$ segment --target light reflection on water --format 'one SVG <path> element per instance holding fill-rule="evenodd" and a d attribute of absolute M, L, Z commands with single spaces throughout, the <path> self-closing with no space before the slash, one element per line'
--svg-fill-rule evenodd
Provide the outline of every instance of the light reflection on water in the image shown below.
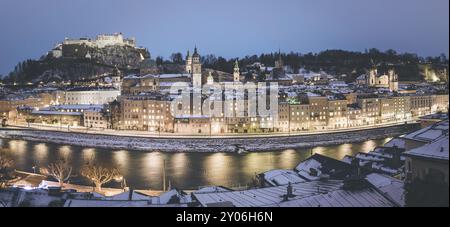
<path fill-rule="evenodd" d="M 59 152 L 59 158 L 61 159 L 68 160 L 70 161 L 72 157 L 72 150 L 71 146 L 65 145 L 64 146 L 60 146 L 58 150 Z"/>
<path fill-rule="evenodd" d="M 86 148 L 82 149 L 82 160 L 87 163 L 95 160 L 96 156 L 96 149 L 94 148 Z"/>
<path fill-rule="evenodd" d="M 230 183 L 226 182 L 231 179 L 229 177 L 232 170 L 230 167 L 232 159 L 233 158 L 229 155 L 231 154 L 219 153 L 216 153 L 212 154 L 208 154 L 204 163 L 203 171 L 203 175 L 206 180 L 206 185 L 211 185 L 215 183 L 213 182 L 222 182 L 228 184 Z"/>
<path fill-rule="evenodd" d="M 47 158 L 48 160 L 48 155 L 49 149 L 47 145 L 48 144 L 42 143 L 38 143 L 40 144 L 35 144 L 34 147 L 33 152 L 33 156 L 36 162 L 42 164 L 46 164 Z"/>
<path fill-rule="evenodd" d="M 140 166 L 133 166 L 137 169 L 132 170 L 134 174 L 133 176 L 137 175 L 142 178 L 142 182 L 147 188 L 149 184 L 154 188 L 158 188 L 158 187 L 162 188 L 162 175 L 162 171 L 164 164 L 164 158 L 162 154 L 157 152 L 152 152 L 150 153 L 143 153 L 142 152 L 143 156 L 141 160 Z M 126 177 L 129 182 L 131 181 Z M 138 173 L 135 172 L 138 170 Z"/>
<path fill-rule="evenodd" d="M 335 146 L 308 148 L 295 150 L 291 149 L 269 152 L 255 152 L 242 154 L 228 153 L 175 153 L 145 152 L 121 150 L 113 150 L 52 144 L 52 143 L 29 142 L 21 140 L 8 140 L 0 139 L 0 146 L 7 149 L 7 151 L 15 161 L 16 169 L 32 172 L 32 165 L 44 166 L 61 158 L 67 158 L 74 167 L 74 170 L 78 170 L 87 162 L 94 160 L 107 166 L 117 166 L 126 179 L 128 185 L 138 189 L 162 189 L 163 168 L 166 172 L 166 180 L 171 182 L 172 186 L 184 189 L 195 189 L 200 186 L 213 185 L 221 185 L 230 187 L 248 184 L 256 173 L 260 173 L 272 169 L 291 169 L 314 153 L 325 155 L 341 160 L 345 155 L 354 155 L 360 152 L 367 152 L 387 142 L 390 138 L 378 140 L 371 140 L 360 143 L 335 145 Z M 90 184 L 78 176 L 73 182 Z"/>
<path fill-rule="evenodd" d="M 11 157 L 15 159 L 15 163 L 17 163 L 17 165 L 26 165 L 26 160 L 28 155 L 26 154 L 27 152 L 27 146 L 28 142 L 27 141 L 19 140 L 10 140 L 7 144 L 9 147 Z"/>
<path fill-rule="evenodd" d="M 244 170 L 245 174 L 250 175 L 255 175 L 253 174 L 258 173 L 263 172 L 260 170 L 267 169 L 273 169 L 275 165 L 276 160 L 274 160 L 272 153 L 268 152 L 265 152 L 261 153 L 252 153 L 246 154 L 240 157 L 243 159 L 242 167 Z"/>
<path fill-rule="evenodd" d="M 296 151 L 292 149 L 287 149 L 289 150 L 282 151 L 279 158 L 278 163 L 282 166 L 293 166 L 299 163 L 295 163 L 295 156 L 297 155 Z"/>
<path fill-rule="evenodd" d="M 176 153 L 178 154 L 174 154 L 170 161 L 170 166 L 173 170 L 172 173 L 172 177 L 177 178 L 182 178 L 186 175 L 187 169 L 189 165 L 189 160 L 186 154 L 184 153 Z"/>

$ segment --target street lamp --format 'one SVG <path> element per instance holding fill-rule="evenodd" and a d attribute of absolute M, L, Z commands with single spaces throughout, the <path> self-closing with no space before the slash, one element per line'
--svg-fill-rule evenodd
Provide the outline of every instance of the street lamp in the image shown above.
<path fill-rule="evenodd" d="M 288 136 L 290 136 L 291 132 L 291 107 L 289 103 L 288 104 Z"/>
<path fill-rule="evenodd" d="M 159 119 L 158 122 L 158 128 L 159 138 L 161 135 L 161 119 Z"/>
<path fill-rule="evenodd" d="M 120 182 L 121 184 L 122 189 L 125 191 L 127 187 L 126 180 L 124 176 L 123 175 L 119 175 L 121 176 L 117 176 L 114 180 L 117 182 Z"/>

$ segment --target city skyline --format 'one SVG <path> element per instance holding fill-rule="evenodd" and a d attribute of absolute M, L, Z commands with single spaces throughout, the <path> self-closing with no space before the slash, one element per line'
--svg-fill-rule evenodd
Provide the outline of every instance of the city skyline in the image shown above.
<path fill-rule="evenodd" d="M 0 210 L 4 207 L 169 207 L 180 209 L 164 209 L 165 217 L 156 212 L 143 216 L 146 220 L 180 223 L 274 223 L 278 220 L 298 219 L 298 215 L 280 216 L 277 207 L 449 207 L 449 0 L 313 0 L 164 0 L 64 0 L 2 0 L 0 4 L 0 99 Z M 250 207 L 260 209 L 255 211 L 226 210 L 235 207 Z M 228 208 L 219 213 L 208 207 Z"/>
<path fill-rule="evenodd" d="M 184 52 L 196 44 L 204 54 L 213 54 L 227 58 L 271 52 L 281 49 L 285 52 L 318 52 L 328 49 L 342 49 L 354 51 L 363 51 L 369 48 L 377 48 L 381 50 L 393 49 L 399 52 L 412 52 L 424 56 L 437 56 L 444 52 L 448 57 L 448 1 L 398 1 L 391 3 L 386 1 L 368 2 L 351 1 L 335 3 L 331 1 L 315 1 L 314 3 L 301 1 L 247 1 L 243 3 L 232 1 L 220 3 L 209 3 L 205 1 L 191 1 L 187 3 L 178 1 L 152 2 L 133 1 L 127 4 L 125 12 L 121 12 L 120 1 L 101 2 L 97 1 L 86 8 L 86 2 L 82 1 L 60 3 L 50 0 L 44 0 L 38 4 L 25 1 L 1 1 L 0 14 L 7 19 L 0 22 L 4 34 L 11 34 L 0 37 L 0 75 L 7 75 L 19 61 L 38 58 L 51 48 L 64 37 L 77 38 L 85 36 L 92 37 L 99 33 L 107 33 L 122 32 L 128 36 L 137 37 L 138 45 L 148 48 L 153 58 L 160 56 L 167 58 L 174 52 Z M 21 8 L 20 12 L 13 10 Z"/>

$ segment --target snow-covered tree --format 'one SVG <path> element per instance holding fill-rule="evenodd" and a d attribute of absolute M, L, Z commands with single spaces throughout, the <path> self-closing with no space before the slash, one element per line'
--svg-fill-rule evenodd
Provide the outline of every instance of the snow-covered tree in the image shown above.
<path fill-rule="evenodd" d="M 14 181 L 14 172 L 13 168 L 14 162 L 11 158 L 8 157 L 6 153 L 0 150 L 0 188 L 6 187 L 8 183 L 10 183 L 13 179 Z"/>
<path fill-rule="evenodd" d="M 41 168 L 40 171 L 42 174 L 55 178 L 59 183 L 61 187 L 63 186 L 64 182 L 68 181 L 72 174 L 72 166 L 70 166 L 67 160 L 63 159 L 62 159 L 50 164 L 46 167 Z"/>
<path fill-rule="evenodd" d="M 89 163 L 83 167 L 81 171 L 81 175 L 87 178 L 92 181 L 95 185 L 95 190 L 101 193 L 101 189 L 102 185 L 114 180 L 121 178 L 121 174 L 117 168 L 109 168 L 101 166 L 95 163 Z"/>

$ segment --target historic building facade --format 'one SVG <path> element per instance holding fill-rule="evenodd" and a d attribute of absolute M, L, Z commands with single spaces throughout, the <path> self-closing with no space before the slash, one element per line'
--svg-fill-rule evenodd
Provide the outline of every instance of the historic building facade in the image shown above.
<path fill-rule="evenodd" d="M 386 88 L 393 92 L 398 91 L 398 75 L 396 74 L 394 70 L 389 70 L 387 75 L 379 75 L 377 69 L 371 69 L 366 77 L 366 85 L 369 87 L 382 88 Z"/>
<path fill-rule="evenodd" d="M 188 50 L 186 58 L 186 64 L 185 68 L 186 72 L 187 73 L 192 75 L 192 83 L 193 87 L 201 87 L 202 85 L 202 66 L 200 60 L 200 56 L 198 52 L 197 47 L 195 47 L 194 52 L 191 56 Z"/>

